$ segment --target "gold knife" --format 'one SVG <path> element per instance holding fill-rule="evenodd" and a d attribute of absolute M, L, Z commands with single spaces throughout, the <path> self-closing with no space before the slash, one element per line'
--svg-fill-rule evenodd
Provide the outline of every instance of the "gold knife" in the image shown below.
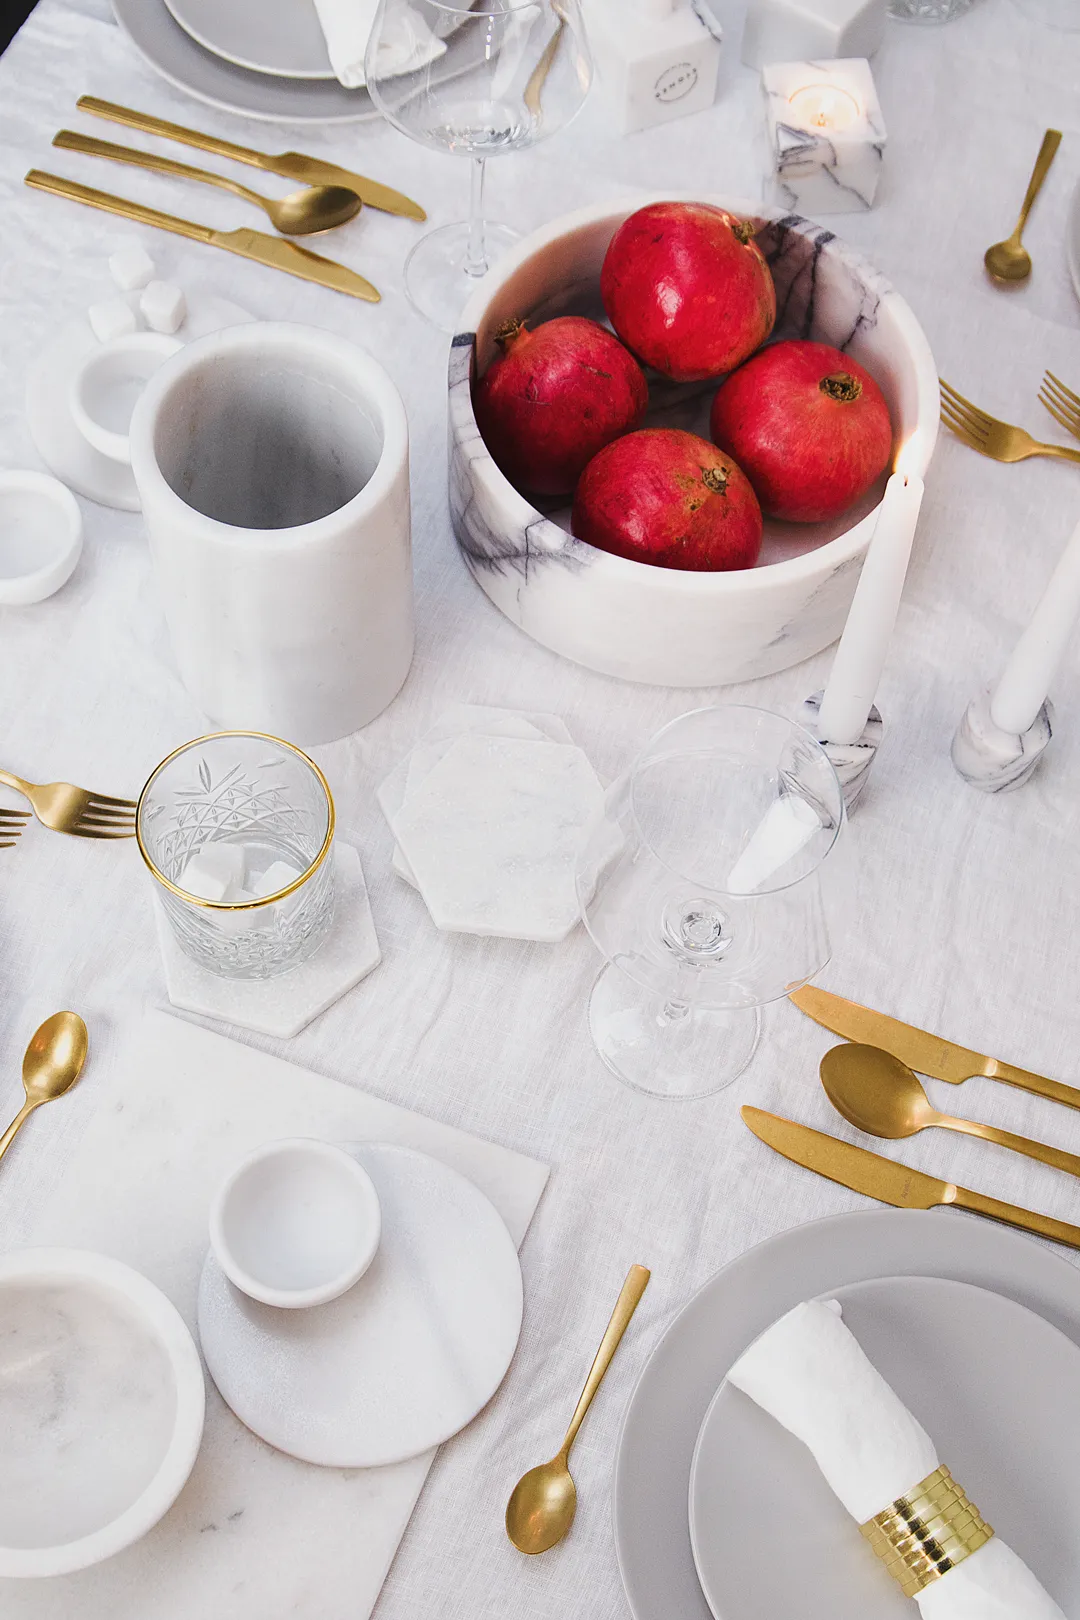
<path fill-rule="evenodd" d="M 744 1122 L 762 1142 L 789 1160 L 851 1190 L 896 1207 L 927 1210 L 937 1206 L 951 1206 L 983 1215 L 1080 1250 L 1080 1227 L 1015 1206 L 938 1179 L 877 1154 L 760 1109 L 744 1105 L 741 1111 Z"/>
<path fill-rule="evenodd" d="M 812 985 L 791 993 L 788 999 L 817 1023 L 850 1041 L 880 1047 L 907 1063 L 916 1072 L 956 1085 L 976 1076 L 992 1079 L 1080 1110 L 1080 1090 L 978 1053 Z"/>
<path fill-rule="evenodd" d="M 353 190 L 365 204 L 381 211 L 423 222 L 427 217 L 425 211 L 414 201 L 393 188 L 327 161 L 292 152 L 270 155 L 84 94 L 76 103 L 79 109 L 149 134 L 192 146 L 202 151 L 256 167 L 264 171 L 309 184 L 338 184 Z"/>
<path fill-rule="evenodd" d="M 27 186 L 60 196 L 213 246 L 306 280 L 369 302 L 378 302 L 381 298 L 379 291 L 357 272 L 285 239 L 244 227 L 231 231 L 216 230 L 36 169 L 28 172 L 24 179 Z"/>

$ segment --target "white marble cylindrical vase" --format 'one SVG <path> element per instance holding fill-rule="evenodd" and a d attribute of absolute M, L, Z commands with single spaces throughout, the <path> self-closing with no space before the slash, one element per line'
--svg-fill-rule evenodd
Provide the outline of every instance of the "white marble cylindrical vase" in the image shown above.
<path fill-rule="evenodd" d="M 404 682 L 414 652 L 407 425 L 402 399 L 387 373 L 368 353 L 336 335 L 295 323 L 251 323 L 215 332 L 187 346 L 152 376 L 130 424 L 131 457 L 161 596 L 181 676 L 196 702 L 217 726 L 267 731 L 307 746 L 335 740 L 367 724 L 387 706 Z"/>

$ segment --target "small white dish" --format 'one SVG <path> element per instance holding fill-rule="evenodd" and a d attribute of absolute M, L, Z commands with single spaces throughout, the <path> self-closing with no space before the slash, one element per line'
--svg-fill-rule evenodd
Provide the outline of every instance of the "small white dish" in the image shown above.
<path fill-rule="evenodd" d="M 211 1249 L 229 1280 L 251 1299 L 281 1309 L 304 1309 L 334 1301 L 357 1283 L 373 1261 L 380 1242 L 381 1217 L 379 1199 L 370 1177 L 357 1161 L 339 1147 L 312 1139 L 294 1138 L 266 1144 L 249 1155 L 227 1176 L 210 1211 Z"/>
<path fill-rule="evenodd" d="M 310 1310 L 276 1311 L 232 1287 L 212 1251 L 207 1256 L 199 1288 L 198 1323 L 204 1358 L 220 1394 L 238 1418 L 267 1444 L 304 1461 L 334 1468 L 379 1467 L 423 1454 L 458 1432 L 485 1406 L 505 1376 L 519 1338 L 522 1313 L 522 1279 L 515 1246 L 496 1208 L 472 1182 L 429 1155 L 382 1142 L 347 1146 L 373 1179 L 382 1211 L 383 1229 L 378 1255 L 362 1279 L 337 1300 Z"/>
<path fill-rule="evenodd" d="M 198 44 L 216 56 L 247 70 L 292 80 L 310 79 L 331 81 L 335 79 L 319 19 L 313 0 L 295 0 L 287 6 L 265 6 L 261 0 L 235 0 L 224 6 L 217 0 L 164 0 L 171 15 Z"/>
<path fill-rule="evenodd" d="M 88 444 L 112 461 L 130 466 L 129 429 L 133 410 L 147 382 L 160 365 L 183 347 L 181 339 L 157 332 L 133 332 L 100 344 L 86 353 L 75 368 L 69 387 L 68 407 L 76 427 Z"/>
<path fill-rule="evenodd" d="M 203 1433 L 205 1387 L 198 1352 L 177 1310 L 149 1280 L 117 1260 L 85 1250 L 23 1249 L 0 1258 L 0 1577 L 48 1577 L 83 1569 L 108 1558 L 146 1534 L 172 1505 L 191 1473 Z"/>
<path fill-rule="evenodd" d="M 55 593 L 70 577 L 82 552 L 83 528 L 81 511 L 69 488 L 50 475 L 27 470 L 0 470 L 0 605 L 26 605 L 40 602 Z"/>

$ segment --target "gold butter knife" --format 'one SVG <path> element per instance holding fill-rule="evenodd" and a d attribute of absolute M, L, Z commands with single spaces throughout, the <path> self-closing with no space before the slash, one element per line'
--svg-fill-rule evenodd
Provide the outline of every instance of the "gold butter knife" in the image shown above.
<path fill-rule="evenodd" d="M 941 1180 L 801 1124 L 747 1105 L 740 1110 L 745 1124 L 764 1143 L 789 1160 L 851 1190 L 896 1207 L 927 1210 L 937 1206 L 950 1206 L 976 1213 L 1080 1250 L 1080 1227 L 1015 1206 Z"/>
<path fill-rule="evenodd" d="M 192 146 L 199 150 L 253 166 L 267 172 L 309 184 L 333 184 L 345 186 L 361 197 L 363 203 L 378 210 L 423 222 L 427 216 L 419 204 L 393 188 L 327 161 L 294 152 L 267 154 L 212 136 L 91 96 L 82 96 L 76 101 L 79 109 L 149 134 Z"/>
<path fill-rule="evenodd" d="M 306 280 L 369 302 L 380 302 L 380 292 L 357 272 L 285 239 L 244 227 L 230 231 L 216 230 L 39 170 L 30 170 L 24 178 L 28 186 L 72 200 L 224 250 Z"/>
<path fill-rule="evenodd" d="M 789 999 L 804 1013 L 831 1032 L 858 1043 L 880 1047 L 898 1057 L 917 1072 L 955 1085 L 976 1077 L 989 1078 L 1080 1110 L 1080 1090 L 968 1049 L 815 986 L 807 986 L 790 994 Z"/>

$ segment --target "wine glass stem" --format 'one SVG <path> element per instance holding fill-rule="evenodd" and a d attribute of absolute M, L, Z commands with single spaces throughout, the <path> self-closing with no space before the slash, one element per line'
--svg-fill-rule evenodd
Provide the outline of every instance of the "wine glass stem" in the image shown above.
<path fill-rule="evenodd" d="M 469 235 L 466 252 L 465 267 L 467 274 L 479 278 L 487 272 L 488 264 L 486 251 L 483 204 L 486 161 L 485 157 L 477 157 L 472 160 L 470 200 Z"/>

